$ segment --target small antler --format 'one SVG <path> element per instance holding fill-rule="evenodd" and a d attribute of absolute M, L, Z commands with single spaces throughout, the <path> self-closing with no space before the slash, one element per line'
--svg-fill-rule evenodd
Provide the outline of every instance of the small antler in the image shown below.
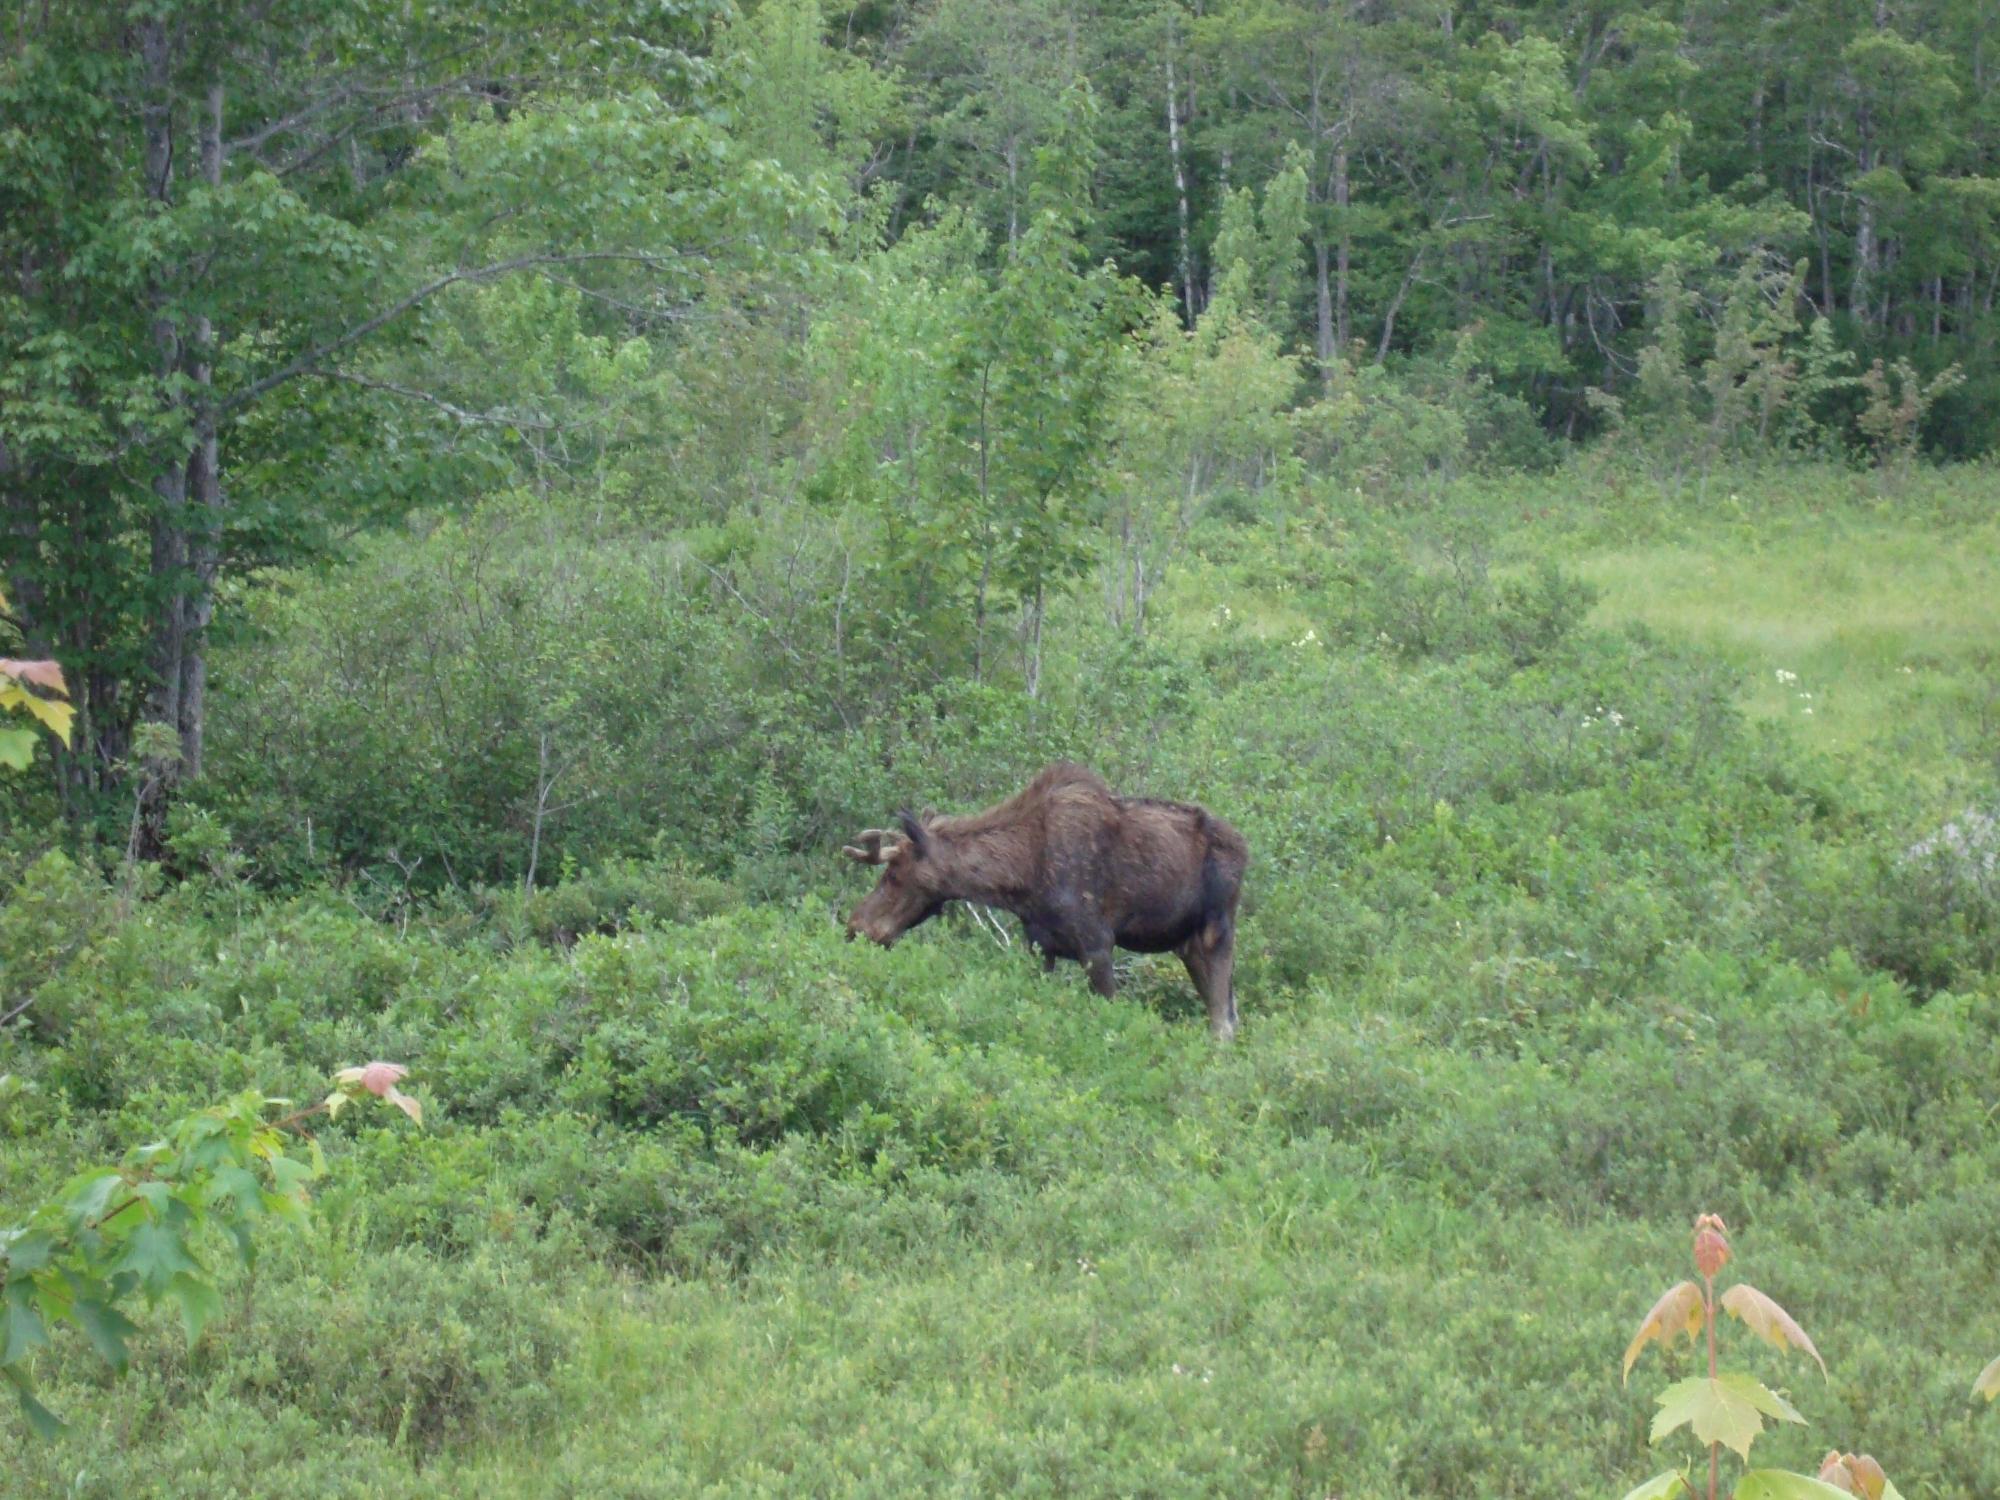
<path fill-rule="evenodd" d="M 843 846 L 842 852 L 850 859 L 863 864 L 884 864 L 893 854 L 900 839 L 898 832 L 892 829 L 866 829 L 858 836 L 855 843 Z"/>

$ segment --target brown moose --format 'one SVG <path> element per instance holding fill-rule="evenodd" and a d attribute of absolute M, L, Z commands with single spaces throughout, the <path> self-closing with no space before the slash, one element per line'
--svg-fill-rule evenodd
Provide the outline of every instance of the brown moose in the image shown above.
<path fill-rule="evenodd" d="M 900 829 L 868 829 L 842 851 L 858 863 L 884 866 L 878 885 L 848 918 L 847 930 L 887 947 L 955 899 L 1001 908 L 1020 918 L 1029 943 L 1041 949 L 1049 970 L 1060 957 L 1080 962 L 1100 995 L 1116 993 L 1111 949 L 1178 953 L 1206 1004 L 1213 1034 L 1227 1041 L 1236 1025 L 1232 970 L 1236 911 L 1249 848 L 1235 829 L 1200 806 L 1116 795 L 1092 770 L 1061 761 L 1048 767 L 1015 797 L 982 812 L 959 817 L 900 815 Z"/>

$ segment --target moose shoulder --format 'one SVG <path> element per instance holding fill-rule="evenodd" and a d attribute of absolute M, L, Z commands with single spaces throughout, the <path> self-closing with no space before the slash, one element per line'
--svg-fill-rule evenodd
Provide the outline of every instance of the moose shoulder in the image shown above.
<path fill-rule="evenodd" d="M 1232 1036 L 1236 1022 L 1232 972 L 1236 913 L 1249 848 L 1234 828 L 1199 805 L 1118 796 L 1093 771 L 1067 762 L 1050 765 L 1016 796 L 982 812 L 960 817 L 900 817 L 899 829 L 868 829 L 842 851 L 857 862 L 884 867 L 877 886 L 849 917 L 846 928 L 886 947 L 957 899 L 1009 910 L 1049 961 L 1071 958 L 1084 966 L 1095 989 L 1108 996 L 1115 992 L 1112 949 L 1178 953 L 1206 1004 L 1213 1033 L 1221 1040 Z"/>

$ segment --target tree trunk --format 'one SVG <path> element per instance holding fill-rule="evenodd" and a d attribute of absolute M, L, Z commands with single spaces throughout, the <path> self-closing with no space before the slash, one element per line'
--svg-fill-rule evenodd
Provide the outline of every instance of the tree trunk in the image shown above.
<path fill-rule="evenodd" d="M 1044 586 L 1037 584 L 1031 608 L 1031 635 L 1026 684 L 1029 700 L 1038 699 L 1042 665 L 1043 629 L 1046 602 Z"/>
<path fill-rule="evenodd" d="M 1856 198 L 1858 214 L 1855 242 L 1855 260 L 1850 290 L 1850 309 L 1854 317 L 1865 324 L 1870 317 L 1870 301 L 1875 284 L 1879 249 L 1876 227 L 1875 205 L 1863 194 Z M 1866 177 L 1877 165 L 1870 140 L 1871 130 L 1868 112 L 1863 109 L 1859 120 L 1862 143 L 1856 162 L 1857 177 Z"/>
<path fill-rule="evenodd" d="M 205 634 L 212 621 L 221 554 L 222 496 L 219 471 L 219 446 L 213 394 L 215 331 L 205 313 L 193 318 L 189 371 L 194 388 L 194 445 L 188 460 L 186 494 L 188 581 L 184 606 L 178 729 L 182 754 L 181 775 L 189 780 L 200 776 L 203 765 L 206 682 Z M 203 180 L 213 189 L 221 186 L 223 90 L 218 82 L 210 86 L 199 126 L 199 164 Z"/>
<path fill-rule="evenodd" d="M 1806 202 L 1817 240 L 1820 263 L 1821 296 L 1820 315 L 1832 318 L 1836 310 L 1837 302 L 1831 266 L 1830 233 L 1824 210 L 1824 194 L 1818 190 L 1815 159 L 1809 154 L 1807 163 Z"/>
<path fill-rule="evenodd" d="M 1007 176 L 1008 220 L 1008 245 L 1011 252 L 1019 237 L 1018 220 L 1019 200 L 1018 196 L 1019 142 L 1010 139 L 1005 149 L 1005 161 Z"/>
<path fill-rule="evenodd" d="M 1316 351 L 1320 362 L 1325 386 L 1330 391 L 1334 382 L 1335 324 L 1330 274 L 1330 248 L 1324 236 L 1316 234 L 1314 240 L 1317 305 Z"/>
<path fill-rule="evenodd" d="M 981 565 L 975 600 L 975 631 L 973 671 L 975 682 L 983 682 L 983 650 L 994 543 L 992 521 L 987 414 L 991 369 L 990 363 L 982 369 L 979 414 L 979 466 L 978 477 L 982 552 Z"/>
<path fill-rule="evenodd" d="M 1859 211 L 1855 242 L 1855 263 L 1850 288 L 1850 306 L 1856 318 L 1866 323 L 1869 316 L 1869 304 L 1872 293 L 1872 273 L 1876 256 L 1876 243 L 1873 205 L 1864 197 L 1857 199 Z"/>
<path fill-rule="evenodd" d="M 1336 252 L 1336 275 L 1334 299 L 1334 348 L 1345 351 L 1351 336 L 1349 306 L 1351 239 L 1347 213 L 1350 189 L 1348 152 L 1344 147 L 1335 153 L 1334 164 L 1333 203 L 1338 217 L 1338 234 Z"/>
<path fill-rule="evenodd" d="M 156 508 L 151 524 L 150 574 L 154 591 L 149 666 L 153 684 L 146 707 L 149 718 L 178 727 L 181 719 L 182 661 L 185 639 L 183 596 L 187 559 L 185 519 L 188 454 L 171 451 L 161 459 L 153 481 Z M 174 169 L 174 109 L 171 44 L 164 20 L 149 18 L 141 23 L 137 35 L 144 75 L 145 102 L 141 110 L 146 196 L 159 212 L 172 204 Z M 135 812 L 134 853 L 155 858 L 163 851 L 170 765 L 155 759 L 142 772 L 145 791 Z M 179 328 L 167 309 L 171 295 L 169 286 L 156 282 L 149 294 L 155 311 L 150 330 L 158 359 L 158 375 L 164 388 L 180 372 L 183 354 Z"/>
<path fill-rule="evenodd" d="M 1179 246 L 1179 268 L 1187 325 L 1193 327 L 1197 313 L 1193 258 L 1191 248 L 1189 201 L 1181 148 L 1172 23 L 1170 16 L 1166 65 L 1166 105 L 1170 156 L 1176 192 Z"/>
<path fill-rule="evenodd" d="M 163 277 L 151 290 L 155 313 L 152 329 L 162 381 L 185 376 L 185 393 L 174 397 L 189 421 L 186 446 L 162 455 L 153 481 L 157 507 L 152 523 L 151 566 L 155 616 L 149 662 L 153 683 L 146 707 L 147 718 L 173 728 L 179 755 L 172 765 L 157 756 L 146 765 L 137 815 L 137 852 L 146 858 L 163 854 L 166 813 L 177 783 L 200 775 L 204 756 L 206 689 L 205 633 L 211 623 L 221 554 L 221 494 L 217 416 L 212 392 L 216 332 L 206 314 L 193 315 L 184 329 L 168 309 L 180 289 Z M 162 212 L 172 205 L 175 173 L 174 114 L 171 44 L 161 23 L 146 22 L 139 33 L 149 98 L 142 112 L 149 197 Z M 223 91 L 218 81 L 207 89 L 196 123 L 196 164 L 202 180 L 213 189 L 221 184 Z"/>
<path fill-rule="evenodd" d="M 1378 344 L 1376 359 L 1378 365 L 1384 363 L 1391 346 L 1395 324 L 1401 308 L 1420 273 L 1427 247 L 1420 245 L 1407 270 L 1386 312 Z"/>

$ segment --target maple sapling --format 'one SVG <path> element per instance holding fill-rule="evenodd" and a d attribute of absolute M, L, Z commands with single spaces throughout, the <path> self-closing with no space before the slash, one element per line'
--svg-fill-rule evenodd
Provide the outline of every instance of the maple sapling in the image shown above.
<path fill-rule="evenodd" d="M 1735 1283 L 1717 1298 L 1715 1282 L 1732 1257 L 1725 1224 L 1717 1215 L 1701 1214 L 1695 1222 L 1692 1249 L 1699 1281 L 1681 1281 L 1662 1295 L 1643 1320 L 1623 1355 L 1624 1380 L 1649 1341 L 1667 1347 L 1682 1332 L 1692 1343 L 1706 1335 L 1707 1373 L 1676 1382 L 1660 1394 L 1650 1436 L 1654 1444 L 1685 1425 L 1708 1450 L 1707 1485 L 1699 1490 L 1685 1468 L 1658 1475 L 1629 1492 L 1624 1500 L 1677 1500 L 1684 1496 L 1720 1500 L 1720 1449 L 1728 1446 L 1747 1464 L 1751 1445 L 1762 1430 L 1765 1418 L 1804 1425 L 1805 1419 L 1785 1398 L 1749 1375 L 1718 1369 L 1717 1313 L 1726 1313 L 1781 1350 L 1798 1349 L 1810 1355 L 1826 1377 L 1825 1362 L 1800 1325 L 1770 1297 L 1744 1282 Z M 1829 1452 L 1816 1477 L 1783 1470 L 1746 1468 L 1732 1492 L 1736 1500 L 1834 1500 L 1853 1495 L 1868 1500 L 1902 1500 L 1873 1457 Z"/>

